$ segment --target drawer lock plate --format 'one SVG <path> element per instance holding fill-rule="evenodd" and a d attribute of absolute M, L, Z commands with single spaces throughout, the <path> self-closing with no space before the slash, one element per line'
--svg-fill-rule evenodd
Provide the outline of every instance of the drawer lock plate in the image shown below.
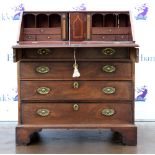
<path fill-rule="evenodd" d="M 78 104 L 74 104 L 73 107 L 73 108 L 74 111 L 78 111 L 79 109 L 79 105 Z"/>

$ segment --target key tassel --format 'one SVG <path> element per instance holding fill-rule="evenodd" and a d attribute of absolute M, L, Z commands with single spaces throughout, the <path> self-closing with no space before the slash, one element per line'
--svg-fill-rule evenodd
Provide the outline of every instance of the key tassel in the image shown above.
<path fill-rule="evenodd" d="M 73 77 L 80 77 L 80 74 L 78 68 L 76 64 L 74 64 L 74 68 Z"/>
<path fill-rule="evenodd" d="M 80 73 L 78 69 L 78 65 L 76 61 L 76 51 L 74 49 L 74 65 L 73 66 L 74 70 L 73 74 L 73 78 L 76 77 L 80 77 Z"/>

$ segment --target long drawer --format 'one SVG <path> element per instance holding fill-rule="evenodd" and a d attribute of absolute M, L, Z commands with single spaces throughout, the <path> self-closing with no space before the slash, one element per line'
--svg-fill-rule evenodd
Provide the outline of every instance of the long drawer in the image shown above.
<path fill-rule="evenodd" d="M 21 81 L 20 87 L 21 91 L 20 93 L 21 99 L 21 100 L 30 101 L 30 100 L 35 101 L 64 101 L 68 100 L 73 101 L 89 101 L 108 100 L 110 101 L 115 100 L 119 101 L 124 100 L 132 100 L 133 98 L 132 81 Z"/>
<path fill-rule="evenodd" d="M 113 59 L 127 59 L 131 58 L 129 56 L 130 48 L 123 48 L 125 47 L 119 48 L 108 48 L 110 47 L 105 48 L 101 48 L 95 47 L 97 48 L 76 48 L 76 55 L 77 59 L 102 59 L 106 58 Z M 22 55 L 24 59 L 45 59 L 43 58 L 50 59 L 73 59 L 74 57 L 74 48 L 24 48 L 26 49 L 22 49 L 23 54 Z"/>
<path fill-rule="evenodd" d="M 52 61 L 47 62 L 43 62 L 33 61 L 34 62 L 28 61 L 21 61 L 20 64 L 20 75 L 21 79 L 41 79 L 66 80 L 73 80 L 74 78 L 72 77 L 73 73 L 73 66 L 74 62 L 50 62 Z M 118 79 L 119 80 L 123 79 L 123 80 L 132 78 L 132 64 L 129 62 L 120 62 L 116 63 L 107 61 L 109 62 L 78 62 L 78 68 L 80 72 L 81 76 L 77 79 L 88 80 L 101 80 L 110 79 L 114 80 Z"/>
<path fill-rule="evenodd" d="M 110 41 L 108 40 L 113 41 L 128 41 L 132 40 L 131 36 L 129 34 L 123 35 L 125 34 L 121 35 L 104 35 L 106 34 L 102 35 L 98 34 L 100 35 L 92 35 L 92 40 L 105 41 Z"/>
<path fill-rule="evenodd" d="M 33 125 L 37 124 L 41 125 L 42 124 L 81 124 L 85 123 L 92 124 L 101 124 L 99 123 L 105 124 L 103 123 L 107 124 L 114 123 L 112 124 L 119 123 L 131 123 L 132 121 L 132 117 L 133 113 L 132 112 L 132 108 L 131 104 L 126 103 L 122 103 L 118 104 L 114 103 L 106 104 L 108 103 L 95 103 L 97 104 L 89 103 L 26 103 L 21 105 L 21 113 L 22 123 L 25 124 L 33 124 Z"/>

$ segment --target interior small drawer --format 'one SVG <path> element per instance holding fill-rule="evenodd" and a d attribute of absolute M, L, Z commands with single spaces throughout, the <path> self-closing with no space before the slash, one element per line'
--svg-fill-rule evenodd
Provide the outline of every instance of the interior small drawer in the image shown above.
<path fill-rule="evenodd" d="M 115 35 L 92 35 L 92 40 L 103 41 L 115 41 Z"/>
<path fill-rule="evenodd" d="M 24 41 L 35 41 L 36 39 L 36 35 L 29 34 L 25 34 L 27 35 L 24 35 Z"/>
<path fill-rule="evenodd" d="M 59 28 L 24 28 L 24 34 L 61 34 L 61 28 L 57 27 Z"/>
<path fill-rule="evenodd" d="M 51 35 L 47 34 L 49 35 L 36 35 L 36 41 L 61 41 L 62 39 L 61 40 L 61 35 Z"/>

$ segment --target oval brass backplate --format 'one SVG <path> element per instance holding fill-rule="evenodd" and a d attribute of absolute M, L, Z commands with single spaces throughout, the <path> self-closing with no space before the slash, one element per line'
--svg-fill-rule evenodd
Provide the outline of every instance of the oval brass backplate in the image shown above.
<path fill-rule="evenodd" d="M 38 73 L 45 74 L 49 72 L 49 67 L 47 66 L 40 66 L 36 68 L 36 70 Z"/>
<path fill-rule="evenodd" d="M 45 95 L 49 93 L 50 92 L 50 88 L 46 87 L 39 87 L 37 90 L 38 93 L 42 95 Z"/>
<path fill-rule="evenodd" d="M 102 68 L 103 71 L 107 73 L 111 73 L 116 71 L 116 67 L 112 65 L 104 65 Z"/>
<path fill-rule="evenodd" d="M 40 116 L 44 117 L 49 115 L 50 111 L 47 109 L 38 109 L 36 113 Z"/>
<path fill-rule="evenodd" d="M 116 51 L 114 50 L 116 49 L 108 48 L 104 48 L 102 51 L 103 54 L 109 56 L 113 55 Z"/>
<path fill-rule="evenodd" d="M 101 112 L 102 115 L 107 116 L 111 116 L 115 114 L 115 110 L 110 108 L 111 109 L 107 108 L 105 110 L 104 108 Z"/>
<path fill-rule="evenodd" d="M 42 48 L 40 49 L 38 49 L 37 54 L 40 55 L 48 55 L 50 53 L 50 49 Z"/>
<path fill-rule="evenodd" d="M 101 90 L 106 94 L 114 94 L 116 91 L 117 90 L 113 87 L 105 87 Z"/>

